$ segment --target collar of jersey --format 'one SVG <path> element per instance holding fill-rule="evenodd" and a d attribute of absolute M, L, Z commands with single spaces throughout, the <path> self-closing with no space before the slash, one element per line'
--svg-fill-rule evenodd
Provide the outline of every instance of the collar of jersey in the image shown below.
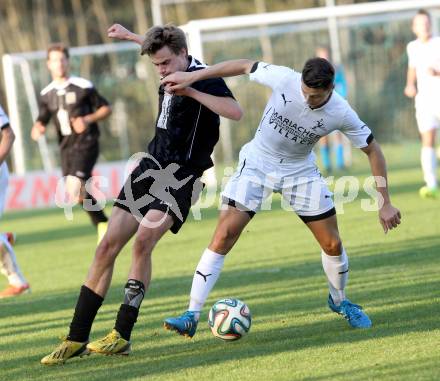
<path fill-rule="evenodd" d="M 308 105 L 302 92 L 301 90 L 301 96 L 303 100 L 303 101 L 309 109 L 313 111 L 320 110 L 326 105 L 327 105 L 331 98 L 332 98 L 333 92 L 333 90 L 330 94 L 330 95 L 325 102 L 318 107 L 314 108 L 313 108 L 309 105 Z"/>
<path fill-rule="evenodd" d="M 54 89 L 58 90 L 65 89 L 71 82 L 71 76 L 69 76 L 64 82 L 60 84 L 54 81 L 52 82 L 53 86 Z"/>
<path fill-rule="evenodd" d="M 202 62 L 197 60 L 197 59 L 190 55 L 188 55 L 188 61 L 189 63 L 187 68 L 186 71 L 188 71 L 191 69 L 195 68 L 199 68 L 201 69 L 207 67 L 207 65 Z"/>

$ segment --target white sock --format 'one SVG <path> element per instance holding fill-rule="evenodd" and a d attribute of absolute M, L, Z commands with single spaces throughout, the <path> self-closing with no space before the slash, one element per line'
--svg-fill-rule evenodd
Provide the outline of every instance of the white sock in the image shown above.
<path fill-rule="evenodd" d="M 20 287 L 25 285 L 26 283 L 26 282 L 21 273 L 14 273 L 8 276 L 8 283 L 16 287 Z"/>
<path fill-rule="evenodd" d="M 0 272 L 5 275 L 8 279 L 8 283 L 14 286 L 18 287 L 22 286 L 27 283 L 19 268 L 15 253 L 12 247 L 9 243 L 5 234 L 0 234 Z"/>
<path fill-rule="evenodd" d="M 434 147 L 422 147 L 421 152 L 421 164 L 425 181 L 428 188 L 433 188 L 437 187 L 437 178 L 436 174 L 437 160 Z"/>
<path fill-rule="evenodd" d="M 193 279 L 190 297 L 190 301 L 188 310 L 198 312 L 195 317 L 198 319 L 201 310 L 211 290 L 215 284 L 220 274 L 224 264 L 225 256 L 216 253 L 206 248 L 197 266 Z"/>
<path fill-rule="evenodd" d="M 344 248 L 342 248 L 342 253 L 338 256 L 331 256 L 322 251 L 321 255 L 323 268 L 328 280 L 330 294 L 335 304 L 338 305 L 345 299 L 345 293 L 344 289 L 348 279 L 348 258 Z"/>

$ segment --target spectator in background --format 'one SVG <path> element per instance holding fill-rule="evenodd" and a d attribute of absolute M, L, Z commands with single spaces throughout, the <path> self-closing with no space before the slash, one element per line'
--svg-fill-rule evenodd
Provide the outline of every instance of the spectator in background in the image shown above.
<path fill-rule="evenodd" d="M 336 131 L 331 134 L 320 139 L 320 152 L 324 173 L 327 174 L 332 172 L 332 167 L 330 140 L 333 140 L 334 146 L 336 165 L 336 169 L 342 169 L 346 167 L 346 165 L 344 158 L 344 143 L 342 133 Z M 347 98 L 347 83 L 342 65 L 335 65 L 335 91 L 344 98 Z M 329 49 L 326 47 L 318 47 L 316 50 L 316 56 L 331 61 Z M 349 149 L 348 145 L 345 149 Z"/>
<path fill-rule="evenodd" d="M 436 170 L 437 166 L 437 160 L 435 151 L 436 131 L 440 125 L 440 37 L 432 37 L 431 19 L 430 14 L 424 10 L 419 10 L 412 22 L 412 30 L 418 39 L 412 41 L 407 45 L 408 63 L 407 80 L 404 94 L 408 97 L 415 99 L 416 118 L 421 139 L 422 144 L 421 153 L 421 165 L 426 185 L 421 188 L 419 192 L 422 198 L 438 198 L 440 194 L 438 187 Z"/>

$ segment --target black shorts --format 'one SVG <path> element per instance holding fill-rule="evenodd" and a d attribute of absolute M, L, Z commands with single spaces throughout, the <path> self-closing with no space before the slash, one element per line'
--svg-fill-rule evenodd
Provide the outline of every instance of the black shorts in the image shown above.
<path fill-rule="evenodd" d="M 146 215 L 149 210 L 159 210 L 171 216 L 174 222 L 170 230 L 175 234 L 177 233 L 185 221 L 189 213 L 191 207 L 198 199 L 204 185 L 200 180 L 202 172 L 178 166 L 176 163 L 174 169 L 172 164 L 160 168 L 156 163 L 149 159 L 143 159 L 138 166 L 133 171 L 127 180 L 115 201 L 114 206 L 118 207 L 130 213 L 140 221 Z"/>
<path fill-rule="evenodd" d="M 76 145 L 63 147 L 61 150 L 61 167 L 63 176 L 71 175 L 75 176 L 84 181 L 87 181 L 92 175 L 92 171 L 97 161 L 99 154 L 99 144 L 96 142 L 95 144 L 82 147 Z"/>

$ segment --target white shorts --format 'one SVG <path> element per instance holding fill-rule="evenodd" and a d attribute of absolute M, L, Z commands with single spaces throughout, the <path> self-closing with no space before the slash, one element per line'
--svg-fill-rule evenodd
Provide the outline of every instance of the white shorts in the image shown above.
<path fill-rule="evenodd" d="M 253 213 L 262 210 L 270 210 L 272 206 L 272 196 L 273 192 L 282 194 L 282 209 L 293 211 L 306 222 L 325 218 L 335 213 L 332 195 L 316 167 L 313 160 L 303 160 L 293 163 L 281 163 L 277 160 L 255 153 L 249 143 L 241 149 L 238 166 L 222 193 L 222 198 L 232 200 L 237 208 Z"/>
<path fill-rule="evenodd" d="M 440 128 L 440 107 L 437 105 L 431 105 L 432 102 L 427 102 L 423 101 L 420 97 L 416 98 L 415 102 L 416 106 L 416 118 L 418 127 L 420 134 L 431 130 Z"/>
<path fill-rule="evenodd" d="M 9 174 L 8 168 L 6 162 L 3 162 L 0 166 L 0 217 L 2 216 L 5 206 L 7 189 Z"/>

